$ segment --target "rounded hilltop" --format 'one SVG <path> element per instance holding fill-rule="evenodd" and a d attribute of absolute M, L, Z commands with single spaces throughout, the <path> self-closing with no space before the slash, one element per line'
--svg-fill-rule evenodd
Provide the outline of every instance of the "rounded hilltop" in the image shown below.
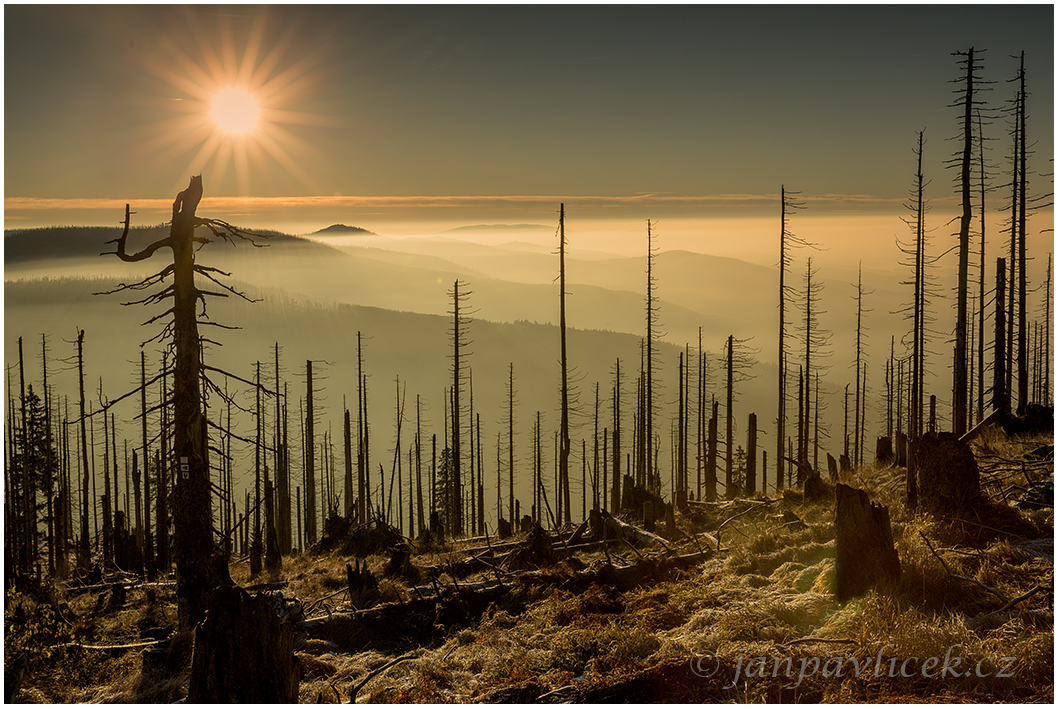
<path fill-rule="evenodd" d="M 359 227 L 340 224 L 334 224 L 332 225 L 311 233 L 310 236 L 323 235 L 354 235 L 377 236 L 374 232 Z"/>

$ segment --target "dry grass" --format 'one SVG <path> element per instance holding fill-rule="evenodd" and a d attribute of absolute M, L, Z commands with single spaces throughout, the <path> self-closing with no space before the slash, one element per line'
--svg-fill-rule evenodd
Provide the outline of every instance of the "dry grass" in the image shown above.
<path fill-rule="evenodd" d="M 361 688 L 356 701 L 449 703 L 563 701 L 798 702 L 1049 701 L 1053 699 L 1053 590 L 1041 591 L 1003 611 L 1004 603 L 1039 585 L 1053 589 L 1053 510 L 1021 512 L 1000 504 L 983 507 L 972 520 L 943 520 L 908 513 L 903 504 L 904 470 L 879 468 L 857 471 L 846 480 L 889 507 L 902 572 L 896 585 L 840 604 L 833 597 L 835 543 L 833 503 L 804 504 L 799 494 L 789 493 L 769 505 L 728 504 L 699 519 L 729 520 L 722 533 L 724 552 L 689 570 L 622 592 L 603 584 L 570 585 L 577 574 L 600 568 L 607 559 L 601 552 L 547 568 L 522 585 L 513 573 L 503 577 L 517 600 L 493 605 L 477 620 L 417 647 L 410 658 L 376 675 Z M 42 702 L 170 702 L 184 697 L 192 638 L 184 635 L 163 664 L 145 672 L 135 652 L 115 657 L 72 651 L 35 663 L 21 699 Z M 176 627 L 171 590 L 132 590 L 125 610 L 101 614 L 101 598 L 91 593 L 68 600 L 75 623 L 50 629 L 99 643 L 134 640 L 144 627 Z M 329 641 L 299 635 L 295 648 L 303 669 L 298 699 L 310 703 L 347 702 L 355 685 L 397 656 L 370 650 L 349 655 Z M 346 556 L 327 554 L 284 558 L 285 597 L 298 597 L 311 616 L 350 609 L 344 590 Z M 786 677 L 783 673 L 746 677 L 752 658 L 780 659 L 794 668 L 834 658 L 886 671 Z M 449 543 L 412 556 L 425 584 L 450 585 L 452 572 L 470 543 Z M 1012 460 L 1039 446 L 1040 440 L 1010 440 L 991 430 L 974 442 L 977 454 Z M 889 666 L 958 656 L 962 677 L 890 676 Z M 366 562 L 379 581 L 382 602 L 415 597 L 404 579 L 385 577 L 386 557 L 375 555 Z M 695 657 L 715 658 L 718 674 L 710 679 L 694 675 L 688 662 Z M 610 550 L 616 564 L 636 563 L 629 550 Z M 458 577 L 459 583 L 496 579 L 495 571 Z M 236 582 L 250 583 L 245 563 L 231 568 Z M 26 601 L 22 617 L 42 617 L 39 605 Z M 6 656 L 19 648 L 12 641 L 8 601 Z M 680 541 L 680 553 L 697 551 L 697 544 Z"/>

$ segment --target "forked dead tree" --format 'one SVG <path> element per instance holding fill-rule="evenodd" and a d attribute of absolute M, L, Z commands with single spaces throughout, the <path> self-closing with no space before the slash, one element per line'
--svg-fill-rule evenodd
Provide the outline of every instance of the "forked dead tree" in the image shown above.
<path fill-rule="evenodd" d="M 223 221 L 197 217 L 196 211 L 203 194 L 202 176 L 193 176 L 187 188 L 179 193 L 174 201 L 169 235 L 134 253 L 127 252 L 131 212 L 127 204 L 121 237 L 110 242 L 116 245 L 114 255 L 127 263 L 147 260 L 164 247 L 172 250 L 173 262 L 137 283 L 121 285 L 109 292 L 138 291 L 170 282 L 164 288 L 130 304 L 154 305 L 170 301 L 171 307 L 148 320 L 145 324 L 167 320 L 163 330 L 154 339 L 166 341 L 174 354 L 173 409 L 173 435 L 177 474 L 173 491 L 174 547 L 180 620 L 185 627 L 192 627 L 202 620 L 217 587 L 232 585 L 225 558 L 214 541 L 211 511 L 207 424 L 202 405 L 203 382 L 211 390 L 220 392 L 206 377 L 206 371 L 219 371 L 202 363 L 201 351 L 204 340 L 199 333 L 199 324 L 223 327 L 206 316 L 205 303 L 208 296 L 226 297 L 230 294 L 251 300 L 216 278 L 224 271 L 195 263 L 197 247 L 219 239 L 233 243 L 239 238 L 259 247 L 251 234 Z M 205 290 L 196 284 L 196 274 L 221 287 L 222 291 Z M 212 238 L 195 233 L 201 226 Z"/>

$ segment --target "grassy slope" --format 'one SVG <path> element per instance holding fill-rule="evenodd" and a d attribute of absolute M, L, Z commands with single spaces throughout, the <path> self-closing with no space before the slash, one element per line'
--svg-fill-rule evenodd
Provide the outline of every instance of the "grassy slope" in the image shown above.
<path fill-rule="evenodd" d="M 833 503 L 805 505 L 793 491 L 738 517 L 719 533 L 725 550 L 696 568 L 622 592 L 599 584 L 583 587 L 572 580 L 606 563 L 602 553 L 585 554 L 533 574 L 539 582 L 523 587 L 515 570 L 503 577 L 517 600 L 492 606 L 481 616 L 429 636 L 440 639 L 390 653 L 372 649 L 350 653 L 327 641 L 300 635 L 296 648 L 302 663 L 301 702 L 343 702 L 362 677 L 411 648 L 414 657 L 369 680 L 357 699 L 374 702 L 578 701 L 583 702 L 790 702 L 1053 701 L 1053 600 L 1049 592 L 1036 593 L 1004 612 L 1001 600 L 974 583 L 951 577 L 922 540 L 929 537 L 952 573 L 986 584 L 1009 600 L 1053 580 L 1053 511 L 1049 508 L 991 524 L 1020 528 L 1022 535 L 906 514 L 901 501 L 903 469 L 876 469 L 857 472 L 850 481 L 889 506 L 903 574 L 897 585 L 839 604 L 832 597 L 834 542 Z M 135 652 L 113 658 L 71 649 L 35 661 L 22 698 L 37 701 L 170 701 L 182 696 L 189 639 L 177 643 L 169 664 L 142 674 Z M 127 642 L 141 626 L 174 624 L 169 589 L 134 589 L 124 610 L 104 613 L 106 594 L 85 594 L 69 600 L 75 636 L 98 643 Z M 284 560 L 285 597 L 298 597 L 313 617 L 344 609 L 345 557 L 299 555 Z M 985 489 L 997 499 L 1027 454 L 1042 442 L 989 434 L 977 446 Z M 891 659 L 943 657 L 961 656 L 960 673 L 978 666 L 994 675 L 1000 668 L 987 658 L 1014 657 L 1013 677 L 889 677 Z M 462 558 L 459 544 L 412 557 L 419 570 L 440 569 L 439 583 L 450 584 L 449 563 Z M 407 580 L 384 575 L 385 557 L 372 555 L 367 561 L 380 580 L 382 602 L 413 598 Z M 712 527 L 748 508 L 749 503 L 736 502 L 714 507 L 701 519 L 678 518 L 681 528 Z M 846 658 L 840 678 L 812 671 L 813 659 Z M 749 662 L 756 657 L 768 658 L 767 677 L 745 679 Z M 771 676 L 774 658 L 792 658 L 793 677 Z M 612 551 L 609 558 L 618 565 L 637 563 L 637 553 Z M 848 658 L 870 659 L 870 670 L 857 677 Z M 236 581 L 249 583 L 245 561 L 232 566 Z M 459 578 L 460 584 L 496 578 L 491 572 Z M 693 553 L 697 544 L 674 542 L 680 553 Z M 696 676 L 692 668 L 704 671 L 720 668 L 712 677 Z M 732 686 L 740 656 L 742 681 Z M 1053 476 L 1053 464 L 1036 467 Z M 658 549 L 640 553 L 659 558 Z"/>

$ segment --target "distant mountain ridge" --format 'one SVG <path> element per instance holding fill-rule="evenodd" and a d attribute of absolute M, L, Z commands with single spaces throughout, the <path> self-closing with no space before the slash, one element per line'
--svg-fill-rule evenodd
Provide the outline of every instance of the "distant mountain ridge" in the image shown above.
<path fill-rule="evenodd" d="M 358 235 L 377 236 L 377 234 L 368 230 L 358 227 L 338 223 L 311 233 L 310 236 L 325 235 L 349 235 L 353 234 Z"/>
<path fill-rule="evenodd" d="M 114 248 L 106 243 L 121 236 L 121 227 L 82 226 L 65 226 L 4 230 L 4 259 L 6 263 L 17 263 L 50 259 L 95 257 Z M 162 225 L 130 228 L 128 250 L 132 252 L 168 235 L 169 225 Z M 263 236 L 262 243 L 292 243 L 313 244 L 309 240 L 274 231 L 255 231 Z"/>

